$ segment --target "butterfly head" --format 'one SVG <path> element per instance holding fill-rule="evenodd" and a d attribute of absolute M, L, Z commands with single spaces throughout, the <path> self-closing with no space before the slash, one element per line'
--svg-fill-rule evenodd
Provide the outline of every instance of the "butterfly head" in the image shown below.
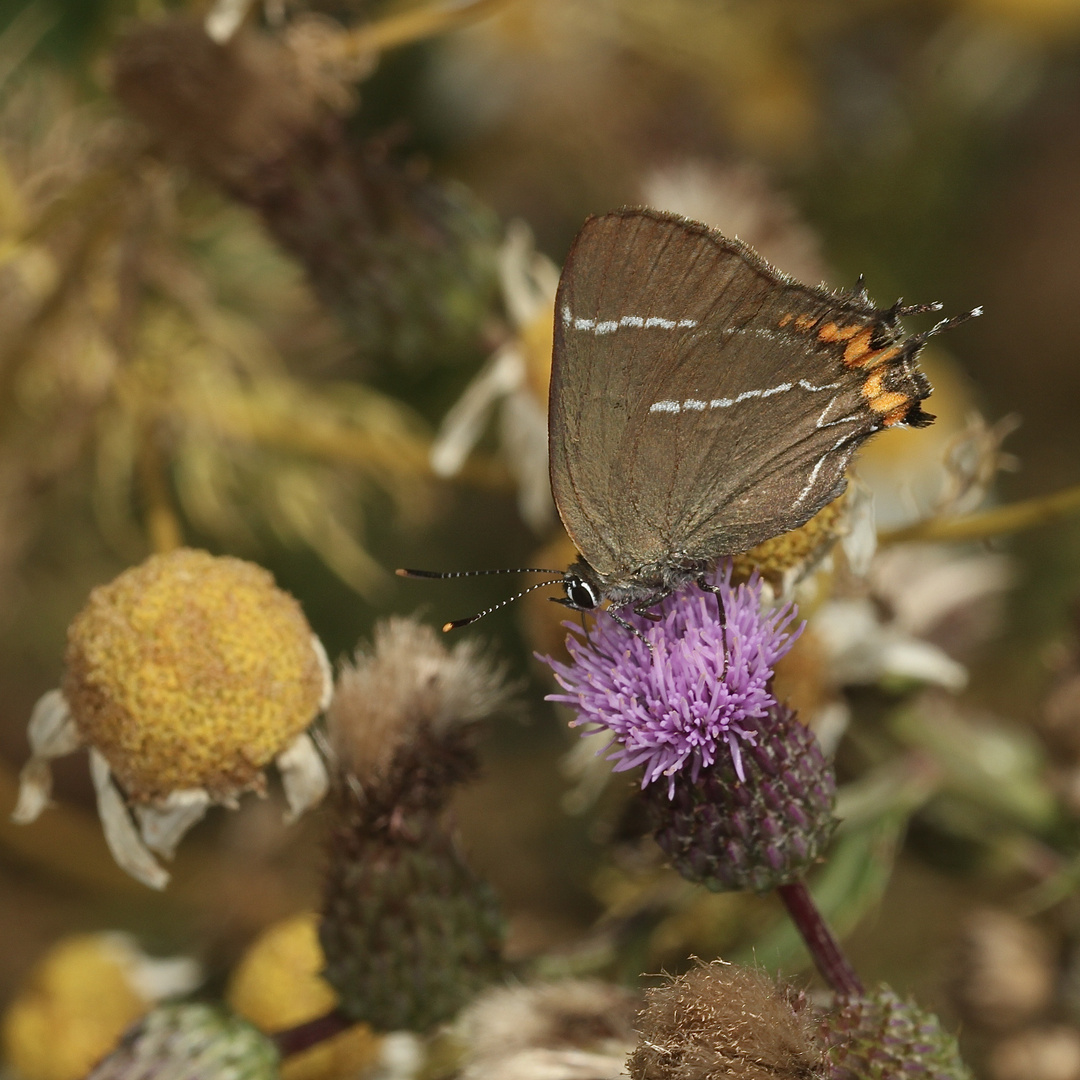
<path fill-rule="evenodd" d="M 591 612 L 596 610 L 604 598 L 604 592 L 595 571 L 583 560 L 578 560 L 567 569 L 561 581 L 565 596 L 559 597 L 550 597 L 552 601 L 563 605 L 573 610 Z"/>

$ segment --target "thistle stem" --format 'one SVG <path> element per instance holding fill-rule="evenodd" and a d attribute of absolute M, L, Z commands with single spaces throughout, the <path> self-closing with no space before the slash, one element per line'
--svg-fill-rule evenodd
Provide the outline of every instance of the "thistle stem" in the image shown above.
<path fill-rule="evenodd" d="M 306 1022 L 274 1033 L 271 1037 L 282 1059 L 295 1055 L 339 1034 L 355 1023 L 335 1008 L 328 1013 Z"/>
<path fill-rule="evenodd" d="M 858 997 L 864 993 L 863 985 L 817 908 L 804 880 L 779 886 L 777 890 L 793 922 L 804 941 L 819 972 L 832 989 L 838 994 Z"/>

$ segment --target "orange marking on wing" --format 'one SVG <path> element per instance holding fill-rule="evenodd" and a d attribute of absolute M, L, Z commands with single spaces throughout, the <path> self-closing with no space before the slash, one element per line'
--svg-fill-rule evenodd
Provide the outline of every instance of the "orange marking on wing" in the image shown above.
<path fill-rule="evenodd" d="M 846 346 L 843 357 L 843 362 L 847 367 L 859 366 L 872 351 L 870 343 L 873 332 L 873 327 L 865 327 L 854 336 Z"/>
<path fill-rule="evenodd" d="M 883 370 L 877 370 L 866 378 L 862 387 L 862 394 L 866 399 L 871 400 L 882 394 L 883 390 L 882 384 L 885 373 Z"/>
<path fill-rule="evenodd" d="M 824 343 L 846 341 L 859 332 L 860 328 L 857 323 L 842 327 L 833 322 L 828 322 L 819 328 L 817 335 L 818 339 Z"/>
<path fill-rule="evenodd" d="M 905 400 L 905 403 L 894 410 L 884 417 L 882 422 L 884 427 L 890 427 L 902 422 L 906 416 L 910 408 L 910 403 Z"/>
<path fill-rule="evenodd" d="M 819 320 L 820 316 L 805 314 L 801 314 L 795 320 L 794 325 L 797 330 L 805 332 L 811 329 Z"/>
<path fill-rule="evenodd" d="M 869 401 L 870 409 L 879 414 L 890 414 L 902 407 L 906 411 L 913 399 L 909 396 L 901 392 L 891 392 L 878 395 Z"/>
<path fill-rule="evenodd" d="M 895 357 L 900 351 L 900 346 L 892 346 L 887 348 L 871 351 L 864 355 L 852 366 L 862 368 L 868 371 L 878 368 L 882 364 Z"/>
<path fill-rule="evenodd" d="M 789 313 L 785 313 L 780 319 L 778 325 L 782 328 L 788 325 L 789 322 L 791 322 L 794 316 Z"/>

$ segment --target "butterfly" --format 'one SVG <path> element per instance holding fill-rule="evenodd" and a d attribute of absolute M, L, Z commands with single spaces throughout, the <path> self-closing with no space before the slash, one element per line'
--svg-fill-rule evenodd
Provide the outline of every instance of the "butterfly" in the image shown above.
<path fill-rule="evenodd" d="M 633 631 L 618 612 L 625 608 L 641 614 L 691 581 L 713 592 L 707 576 L 719 560 L 801 526 L 845 490 L 847 465 L 862 442 L 888 427 L 924 427 L 934 419 L 921 408 L 932 388 L 916 362 L 927 338 L 981 313 L 978 308 L 906 337 L 901 318 L 941 309 L 939 304 L 875 307 L 860 278 L 851 292 L 802 285 L 769 265 L 752 248 L 703 224 L 651 209 L 626 208 L 588 219 L 570 249 L 558 286 L 548 416 L 550 481 L 556 509 L 580 556 L 557 580 L 565 594 L 555 600 L 575 610 L 594 611 L 606 601 L 613 616 Z M 407 576 L 444 576 L 430 572 L 398 571 Z M 446 626 L 465 625 L 488 612 Z"/>

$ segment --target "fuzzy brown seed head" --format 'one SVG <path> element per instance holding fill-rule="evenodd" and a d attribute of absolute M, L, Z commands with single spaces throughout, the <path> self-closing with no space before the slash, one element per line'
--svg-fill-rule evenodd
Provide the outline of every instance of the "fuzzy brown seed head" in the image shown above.
<path fill-rule="evenodd" d="M 483 656 L 477 643 L 467 639 L 448 650 L 432 628 L 402 617 L 380 624 L 375 630 L 373 650 L 358 649 L 353 662 L 344 664 L 338 674 L 334 697 L 328 712 L 328 734 L 339 772 L 355 779 L 364 789 L 387 784 L 403 758 L 420 757 L 422 747 L 432 743 L 456 744 L 478 722 L 506 707 L 511 693 L 500 667 Z"/>
<path fill-rule="evenodd" d="M 632 1080 L 817 1080 L 827 1075 L 823 1050 L 816 1040 L 814 1021 L 808 1009 L 800 1009 L 792 995 L 762 971 L 716 962 L 700 965 L 648 993 L 647 1005 L 637 1019 L 641 1040 L 627 1063 Z"/>
<path fill-rule="evenodd" d="M 88 603 L 69 626 L 62 691 L 84 741 L 101 752 L 129 797 L 139 802 L 163 798 L 176 790 L 203 788 L 222 798 L 260 784 L 261 770 L 315 719 L 324 690 L 323 667 L 309 626 L 296 600 L 276 587 L 269 572 L 253 564 L 188 548 L 153 557 L 92 591 Z"/>

